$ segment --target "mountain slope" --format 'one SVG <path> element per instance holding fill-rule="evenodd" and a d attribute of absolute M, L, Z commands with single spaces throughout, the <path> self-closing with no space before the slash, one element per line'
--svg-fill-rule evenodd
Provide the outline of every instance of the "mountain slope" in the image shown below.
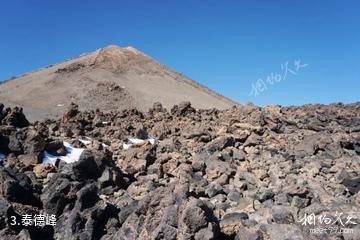
<path fill-rule="evenodd" d="M 132 47 L 123 48 L 112 45 L 58 64 L 46 67 L 0 84 L 0 101 L 8 105 L 21 105 L 31 120 L 36 120 L 51 117 L 59 117 L 71 102 L 76 102 L 82 110 L 99 108 L 104 111 L 118 110 L 136 107 L 141 110 L 146 110 L 156 102 L 161 102 L 167 109 L 182 101 L 190 101 L 195 108 L 214 108 L 225 109 L 237 103 L 189 79 L 181 74 L 177 73 Z"/>

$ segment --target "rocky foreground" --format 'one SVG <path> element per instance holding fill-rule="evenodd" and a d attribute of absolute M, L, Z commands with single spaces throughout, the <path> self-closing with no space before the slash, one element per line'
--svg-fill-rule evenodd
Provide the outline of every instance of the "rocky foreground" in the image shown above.
<path fill-rule="evenodd" d="M 0 104 L 0 182 L 0 239 L 190 239 L 254 239 L 359 239 L 360 185 L 360 104 L 309 105 L 283 108 L 275 106 L 261 108 L 250 105 L 239 106 L 226 110 L 197 110 L 184 102 L 172 108 L 170 112 L 157 103 L 147 114 L 134 110 L 125 110 L 121 112 L 103 113 L 99 111 L 80 112 L 74 103 L 61 119 L 29 123 L 20 108 L 6 109 Z M 77 149 L 83 149 L 79 158 L 70 163 L 60 160 L 43 165 L 45 154 L 64 160 L 69 153 L 64 141 Z M 56 217 L 56 224 L 36 224 L 34 216 L 49 215 Z M 332 227 L 333 231 L 313 231 L 321 227 Z M 24 221 L 24 215 L 32 215 L 34 222 Z"/>

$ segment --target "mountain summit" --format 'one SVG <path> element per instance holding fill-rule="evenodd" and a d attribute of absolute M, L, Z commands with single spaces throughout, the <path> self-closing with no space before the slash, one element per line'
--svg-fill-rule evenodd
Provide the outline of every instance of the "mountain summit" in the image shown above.
<path fill-rule="evenodd" d="M 0 101 L 8 105 L 21 105 L 31 120 L 38 120 L 50 117 L 59 117 L 71 102 L 75 102 L 82 110 L 93 109 L 97 108 L 104 111 L 118 110 L 134 108 L 141 110 L 148 110 L 156 102 L 162 103 L 164 107 L 169 108 L 182 101 L 190 101 L 195 108 L 214 108 L 225 109 L 237 103 L 170 69 L 133 47 L 127 47 L 123 48 L 115 45 L 110 45 L 90 53 L 83 54 L 75 58 L 28 73 L 0 84 Z"/>

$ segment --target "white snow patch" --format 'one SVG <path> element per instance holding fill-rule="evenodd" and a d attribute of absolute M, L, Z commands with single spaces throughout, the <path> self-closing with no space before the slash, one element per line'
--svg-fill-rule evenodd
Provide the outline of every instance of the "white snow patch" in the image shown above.
<path fill-rule="evenodd" d="M 103 121 L 102 124 L 107 125 L 111 123 L 108 121 Z"/>
<path fill-rule="evenodd" d="M 145 140 L 131 137 L 128 138 L 128 143 L 123 143 L 123 148 L 124 150 L 128 150 L 132 145 L 137 144 L 142 144 L 146 142 L 150 142 L 153 146 L 155 144 L 156 140 L 155 138 L 149 138 Z"/>
<path fill-rule="evenodd" d="M 84 144 L 84 145 L 88 145 L 92 143 L 91 142 L 93 141 L 84 139 L 80 139 L 78 140 Z"/>
<path fill-rule="evenodd" d="M 146 141 L 141 139 L 135 138 L 130 137 L 129 139 L 128 137 L 128 141 L 132 144 L 141 144 L 145 142 Z"/>
<path fill-rule="evenodd" d="M 1 153 L 0 154 L 0 161 L 4 160 L 6 157 L 7 156 Z"/>
<path fill-rule="evenodd" d="M 92 143 L 92 139 L 88 137 L 85 137 L 85 139 L 77 139 L 85 145 L 90 145 Z M 102 147 L 106 148 L 110 147 L 106 144 L 104 143 L 101 143 Z"/>
<path fill-rule="evenodd" d="M 156 140 L 155 138 L 149 138 L 148 140 L 153 146 L 155 144 Z"/>
<path fill-rule="evenodd" d="M 63 107 L 65 105 L 63 104 L 57 104 L 57 107 Z"/>
<path fill-rule="evenodd" d="M 69 143 L 64 141 L 63 143 L 66 151 L 68 153 L 64 156 L 54 156 L 50 154 L 46 151 L 44 151 L 43 158 L 43 163 L 46 163 L 55 165 L 55 164 L 58 158 L 59 159 L 67 163 L 71 163 L 75 162 L 79 160 L 80 156 L 84 150 L 83 148 L 76 148 L 72 147 Z"/>
<path fill-rule="evenodd" d="M 104 143 L 100 144 L 102 145 L 102 147 L 106 148 L 110 147 L 106 144 Z"/>
<path fill-rule="evenodd" d="M 133 144 L 129 144 L 123 143 L 123 148 L 124 150 L 128 150 L 132 145 Z"/>

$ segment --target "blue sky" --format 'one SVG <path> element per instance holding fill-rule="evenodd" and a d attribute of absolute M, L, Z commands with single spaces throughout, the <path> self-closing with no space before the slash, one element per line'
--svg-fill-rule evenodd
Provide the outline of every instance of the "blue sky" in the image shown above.
<path fill-rule="evenodd" d="M 174 1 L 156 0 L 152 1 L 68 0 L 57 1 L 37 0 L 6 0 L 0 2 L 0 81 L 42 67 L 111 44 L 123 46 L 134 46 L 164 64 L 215 90 L 242 103 L 253 102 L 258 105 L 272 104 L 297 105 L 308 103 L 354 102 L 359 101 L 360 79 L 360 17 L 358 13 L 360 5 L 357 1 L 313 1 L 307 0 L 281 1 L 240 1 L 224 0 L 192 1 L 188 0 Z M 294 60 L 300 67 L 297 72 Z"/>

